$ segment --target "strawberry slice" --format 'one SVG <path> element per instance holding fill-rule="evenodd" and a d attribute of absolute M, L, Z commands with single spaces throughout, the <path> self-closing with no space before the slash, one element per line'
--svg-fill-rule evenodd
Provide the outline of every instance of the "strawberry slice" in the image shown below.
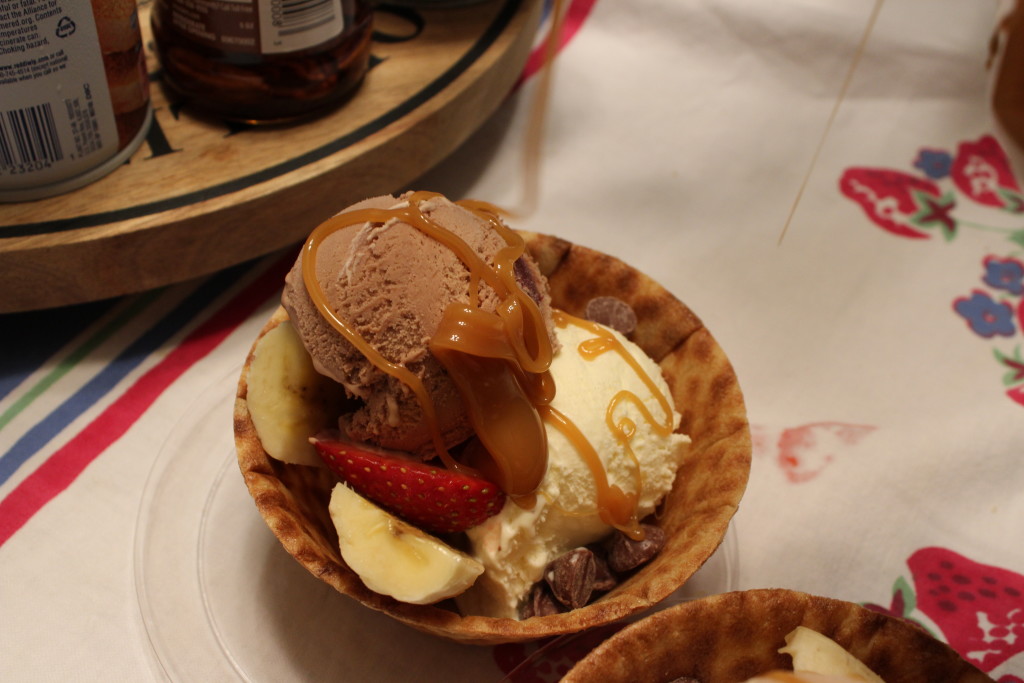
<path fill-rule="evenodd" d="M 506 495 L 492 482 L 415 460 L 411 456 L 334 438 L 313 437 L 311 441 L 322 459 L 333 472 L 360 494 L 425 531 L 436 533 L 460 532 L 478 525 L 501 510 Z"/>

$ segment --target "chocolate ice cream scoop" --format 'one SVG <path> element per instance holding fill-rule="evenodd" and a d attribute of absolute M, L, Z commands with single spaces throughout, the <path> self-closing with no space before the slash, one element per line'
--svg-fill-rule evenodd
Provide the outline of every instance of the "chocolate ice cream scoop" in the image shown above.
<path fill-rule="evenodd" d="M 471 437 L 473 432 L 462 397 L 450 375 L 428 347 L 451 304 L 473 304 L 481 311 L 494 312 L 503 300 L 499 293 L 466 265 L 464 256 L 400 217 L 399 210 L 415 202 L 419 214 L 461 240 L 484 263 L 493 268 L 498 254 L 509 246 L 504 237 L 483 217 L 438 195 L 419 193 L 396 198 L 388 196 L 373 198 L 349 207 L 339 216 L 361 210 L 395 210 L 396 217 L 347 225 L 330 233 L 317 245 L 314 276 L 328 307 L 385 360 L 403 367 L 421 381 L 435 412 L 436 423 L 446 449 Z M 363 403 L 356 411 L 343 417 L 341 426 L 351 438 L 398 450 L 428 454 L 435 453 L 432 428 L 421 402 L 408 384 L 382 371 L 331 324 L 314 303 L 303 277 L 303 255 L 299 256 L 286 281 L 282 302 L 319 372 L 335 379 Z M 525 253 L 514 262 L 514 276 L 522 291 L 536 303 L 545 324 L 542 332 L 554 346 L 548 285 L 534 261 Z"/>

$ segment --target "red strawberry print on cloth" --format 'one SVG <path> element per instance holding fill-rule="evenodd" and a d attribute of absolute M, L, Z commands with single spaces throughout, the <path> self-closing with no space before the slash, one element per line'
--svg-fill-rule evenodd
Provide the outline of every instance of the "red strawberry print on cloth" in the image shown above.
<path fill-rule="evenodd" d="M 900 171 L 875 168 L 848 168 L 840 179 L 840 190 L 844 195 L 858 203 L 871 220 L 877 225 L 887 231 L 898 236 L 918 239 L 931 237 L 927 230 L 938 227 L 949 240 L 956 233 L 956 222 L 949 213 L 956 206 L 953 194 L 942 192 L 936 183 Z"/>
<path fill-rule="evenodd" d="M 791 483 L 803 483 L 813 480 L 833 462 L 851 452 L 864 438 L 875 430 L 874 426 L 825 421 L 786 428 L 779 431 L 760 425 L 752 426 L 755 456 L 773 458 L 779 469 Z"/>
<path fill-rule="evenodd" d="M 356 492 L 424 530 L 436 533 L 450 533 L 463 531 L 479 524 L 502 509 L 505 494 L 493 482 L 419 461 L 407 455 L 342 440 L 333 437 L 319 437 L 312 440 L 320 457 L 340 479 L 350 485 Z"/>
<path fill-rule="evenodd" d="M 563 678 L 575 664 L 601 643 L 627 625 L 623 623 L 603 626 L 580 633 L 547 639 L 539 643 L 513 643 L 495 646 L 493 650 L 494 661 L 507 676 L 502 680 L 509 683 L 555 683 Z"/>
<path fill-rule="evenodd" d="M 980 564 L 945 548 L 932 547 L 918 550 L 907 561 L 914 580 L 918 607 L 940 628 L 948 643 L 970 661 L 985 671 L 990 671 L 1014 655 L 1024 652 L 1024 576 L 1001 568 Z"/>
<path fill-rule="evenodd" d="M 967 141 L 960 143 L 950 171 L 950 176 L 957 188 L 973 200 L 981 204 L 1006 210 L 1015 213 L 1024 212 L 1024 199 L 1021 195 L 1020 188 L 1011 168 L 1008 158 L 1003 149 L 993 136 L 986 135 L 973 142 Z"/>
<path fill-rule="evenodd" d="M 912 576 L 913 587 L 901 576 L 894 584 L 892 601 L 889 607 L 868 603 L 866 607 L 915 622 L 927 629 L 914 615 L 918 611 L 928 618 L 940 632 L 932 634 L 944 639 L 962 656 L 983 671 L 990 672 L 1014 656 L 1024 653 L 1024 575 L 1005 569 L 976 562 L 946 548 L 928 547 L 917 551 L 908 558 L 907 564 Z M 1000 683 L 1019 683 L 1021 679 L 1013 675 L 1005 675 L 999 679 Z"/>
<path fill-rule="evenodd" d="M 1024 333 L 1024 262 L 1019 255 L 1024 243 L 1024 229 L 986 225 L 956 217 L 953 213 L 962 197 L 980 205 L 1016 215 L 1024 214 L 1024 197 L 1007 155 L 997 139 L 991 135 L 983 135 L 977 139 L 958 142 L 955 155 L 938 148 L 921 148 L 913 165 L 924 177 L 893 169 L 848 167 L 838 182 L 842 194 L 856 202 L 876 225 L 899 237 L 917 239 L 930 237 L 929 230 L 939 227 L 947 242 L 951 242 L 965 229 L 1004 234 L 1015 250 L 1006 256 L 989 254 L 984 258 L 982 283 L 989 289 L 978 288 L 954 300 L 952 308 L 976 335 L 992 341 L 1018 340 Z M 1002 377 L 1005 396 L 1024 406 L 1024 347 L 1018 344 L 992 348 L 993 355 L 1004 371 Z M 940 183 L 951 183 L 955 191 L 944 190 Z"/>

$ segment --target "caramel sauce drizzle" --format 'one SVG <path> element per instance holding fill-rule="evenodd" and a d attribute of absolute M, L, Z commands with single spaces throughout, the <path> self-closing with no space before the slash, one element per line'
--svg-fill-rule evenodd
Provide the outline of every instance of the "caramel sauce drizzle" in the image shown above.
<path fill-rule="evenodd" d="M 607 352 L 614 352 L 624 360 L 657 400 L 664 416 L 661 420 L 655 418 L 644 402 L 634 393 L 624 389 L 617 392 L 608 403 L 605 414 L 606 425 L 633 463 L 635 493 L 626 493 L 618 485 L 609 483 L 607 471 L 596 450 L 579 428 L 561 412 L 549 405 L 540 406 L 541 418 L 568 438 L 582 458 L 590 471 L 595 483 L 598 511 L 601 520 L 638 540 L 644 538 L 639 522 L 639 500 L 643 487 L 643 477 L 639 460 L 632 448 L 631 442 L 636 432 L 636 423 L 625 415 L 617 422 L 615 416 L 617 407 L 626 402 L 633 404 L 656 434 L 666 437 L 673 433 L 673 409 L 668 399 L 634 357 L 608 329 L 590 321 L 573 316 L 562 311 L 555 311 L 555 324 L 561 328 L 573 323 L 595 335 L 577 345 L 577 351 L 585 360 L 593 360 Z"/>
<path fill-rule="evenodd" d="M 497 210 L 485 202 L 465 201 L 456 203 L 490 224 L 506 242 L 489 266 L 465 241 L 424 214 L 419 204 L 438 194 L 418 191 L 403 206 L 387 209 L 359 209 L 342 213 L 317 226 L 304 245 L 302 272 L 307 291 L 320 314 L 378 369 L 400 381 L 414 393 L 429 427 L 434 448 L 447 467 L 461 472 L 472 469 L 451 458 L 440 432 L 435 409 L 421 379 L 402 364 L 389 361 L 332 309 L 316 276 L 317 251 L 324 240 L 334 232 L 353 225 L 398 221 L 408 224 L 450 249 L 470 272 L 470 304 L 452 303 L 445 308 L 439 329 L 428 344 L 429 349 L 449 373 L 463 397 L 472 426 L 496 465 L 489 473 L 509 496 L 519 497 L 528 505 L 547 468 L 547 440 L 536 406 L 551 402 L 555 387 L 548 371 L 553 352 L 538 306 L 515 281 L 514 264 L 525 251 L 525 240 L 498 220 Z M 494 313 L 480 309 L 479 282 L 487 283 L 501 300 Z"/>

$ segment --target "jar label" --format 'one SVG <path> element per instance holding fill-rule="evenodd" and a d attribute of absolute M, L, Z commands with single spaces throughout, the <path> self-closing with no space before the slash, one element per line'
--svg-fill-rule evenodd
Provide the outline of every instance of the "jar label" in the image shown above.
<path fill-rule="evenodd" d="M 177 0 L 172 3 L 172 21 L 175 27 L 201 43 L 228 52 L 259 54 L 287 53 L 314 47 L 339 36 L 346 26 L 340 0 Z"/>
<path fill-rule="evenodd" d="M 28 188 L 59 181 L 85 172 L 115 155 L 119 148 L 118 130 L 100 44 L 100 39 L 91 4 L 80 0 L 22 0 L 0 3 L 0 85 L 3 95 L 0 105 L 0 188 Z"/>

